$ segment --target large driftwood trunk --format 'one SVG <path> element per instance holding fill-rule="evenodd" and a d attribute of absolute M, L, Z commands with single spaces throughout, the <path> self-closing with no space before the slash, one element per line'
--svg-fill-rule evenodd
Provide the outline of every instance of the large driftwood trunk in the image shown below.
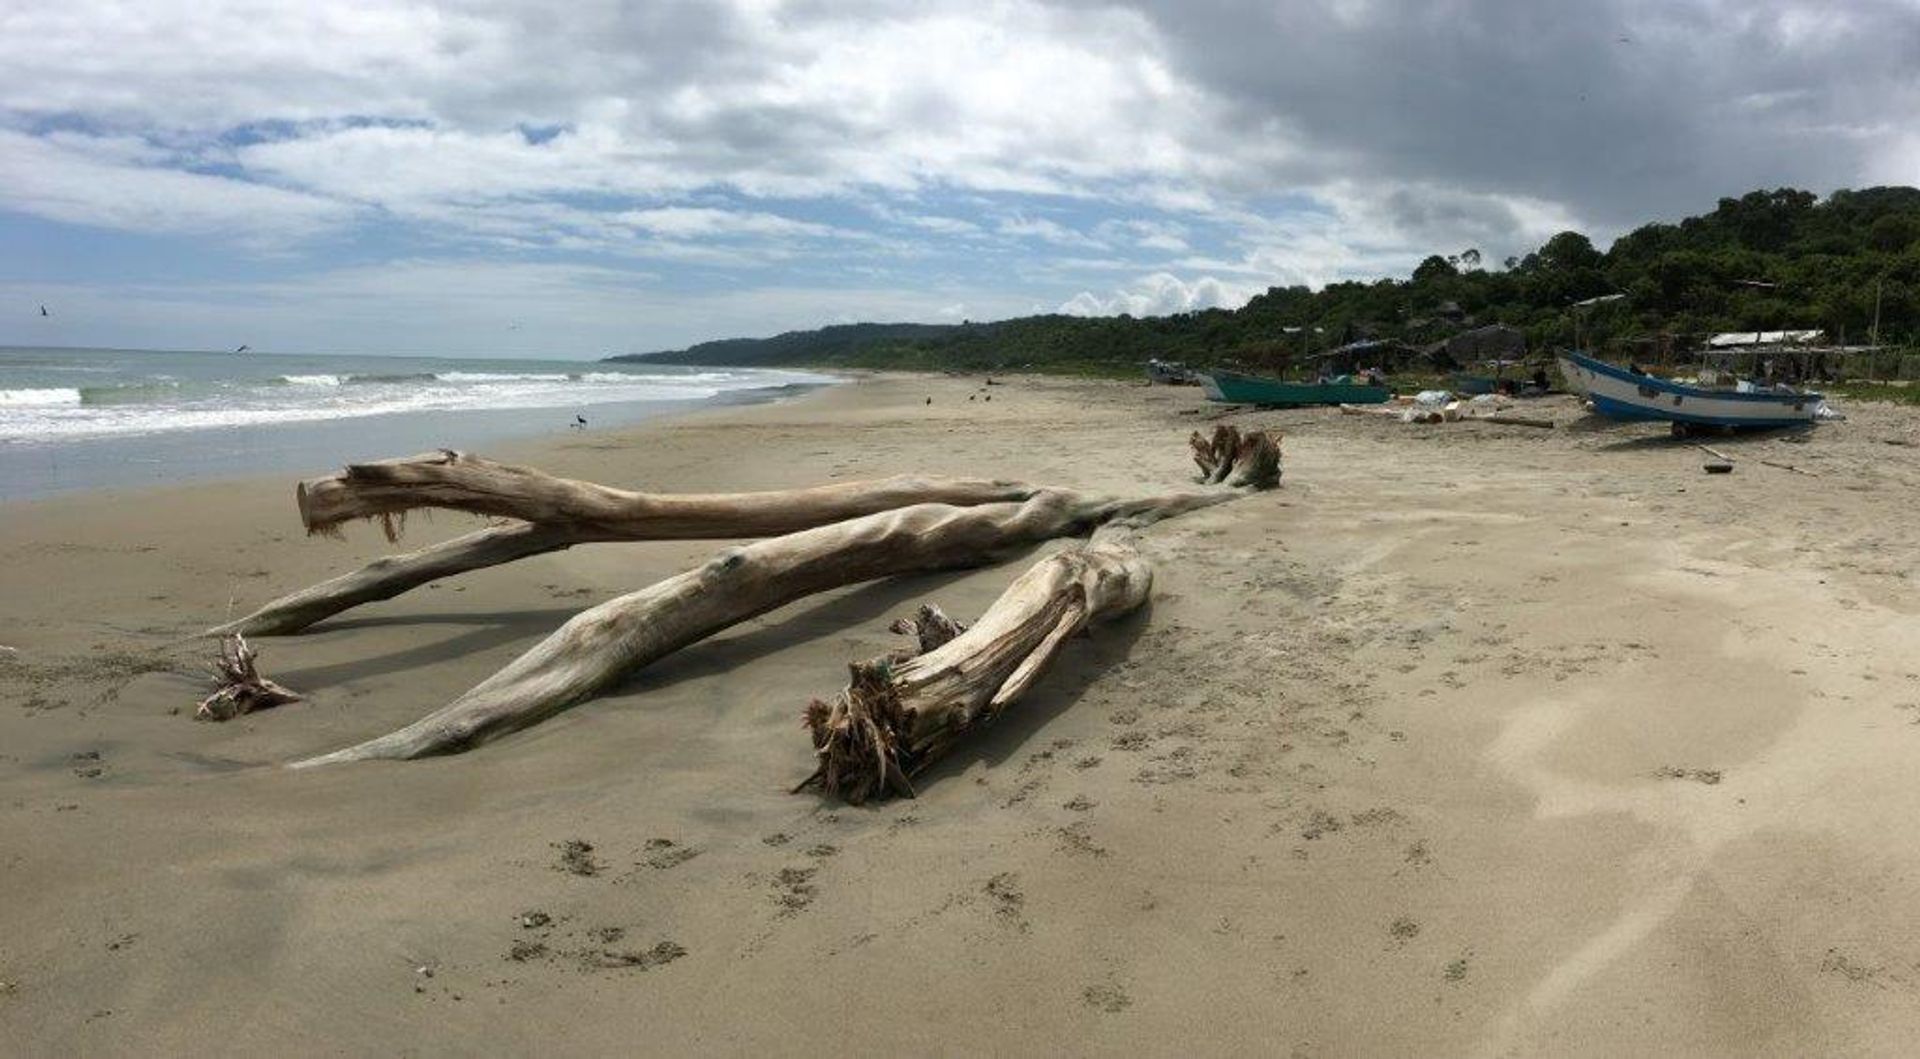
<path fill-rule="evenodd" d="M 436 507 L 524 519 L 524 523 L 488 528 L 414 552 L 382 558 L 358 570 L 274 600 L 247 615 L 209 630 L 206 635 L 286 635 L 365 603 L 392 598 L 431 581 L 585 543 L 669 539 L 726 539 L 778 535 L 920 503 L 943 503 L 961 506 L 1023 500 L 1037 491 L 1032 486 L 1004 481 L 903 476 L 801 489 L 739 494 L 658 495 L 628 492 L 447 452 L 351 467 L 343 473 L 300 483 L 298 495 L 302 517 L 310 532 L 331 532 L 349 518 L 380 518 L 395 538 L 395 518 L 415 508 Z"/>
<path fill-rule="evenodd" d="M 1023 502 L 960 507 L 922 503 L 729 549 L 703 566 L 587 610 L 494 675 L 447 706 L 402 729 L 355 746 L 297 763 L 302 766 L 378 758 L 407 759 L 462 750 L 536 723 L 597 692 L 621 676 L 725 628 L 811 594 L 890 575 L 977 564 L 1006 549 L 1081 532 L 1115 521 L 1137 526 L 1234 498 L 1236 492 L 1220 491 L 1129 500 L 1095 499 L 1068 491 L 1042 490 Z"/>
<path fill-rule="evenodd" d="M 917 503 L 972 504 L 1026 499 L 1035 488 L 1008 481 L 931 478 L 909 475 L 788 490 L 722 494 L 655 494 L 620 489 L 446 450 L 399 459 L 347 466 L 342 472 L 301 482 L 296 490 L 300 514 L 309 533 L 330 532 L 348 520 L 380 518 L 392 528 L 394 518 L 414 509 L 439 508 L 541 524 L 592 528 L 611 540 L 721 539 L 774 536 Z"/>
<path fill-rule="evenodd" d="M 814 700 L 804 714 L 818 759 L 816 771 L 796 789 L 816 785 L 855 804 L 887 791 L 913 797 L 912 776 L 943 754 L 966 733 L 991 720 L 1026 692 L 1070 637 L 1090 623 L 1123 615 L 1145 602 L 1152 584 L 1151 568 L 1126 537 L 1102 529 L 1093 542 L 1045 557 L 1012 583 L 971 629 L 960 627 L 934 607 L 923 607 L 917 620 L 894 626 L 918 634 L 919 648 L 852 665 L 849 685 L 830 703 Z"/>

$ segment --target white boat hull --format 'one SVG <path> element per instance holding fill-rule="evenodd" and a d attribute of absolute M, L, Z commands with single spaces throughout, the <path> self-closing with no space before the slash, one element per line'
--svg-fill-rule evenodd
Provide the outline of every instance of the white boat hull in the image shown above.
<path fill-rule="evenodd" d="M 1623 421 L 1664 421 L 1706 426 L 1742 428 L 1767 428 L 1812 423 L 1824 398 L 1815 393 L 1743 393 L 1701 389 L 1639 374 L 1583 356 L 1573 355 L 1560 358 L 1560 367 L 1570 386 L 1584 392 L 1598 414 Z"/>

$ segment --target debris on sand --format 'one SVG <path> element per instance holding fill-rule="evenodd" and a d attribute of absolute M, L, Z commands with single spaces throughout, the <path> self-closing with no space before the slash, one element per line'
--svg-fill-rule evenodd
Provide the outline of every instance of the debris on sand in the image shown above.
<path fill-rule="evenodd" d="M 1671 766 L 1662 766 L 1654 772 L 1654 778 L 1687 780 L 1707 785 L 1717 785 L 1723 780 L 1723 772 L 1713 769 L 1682 768 Z"/>

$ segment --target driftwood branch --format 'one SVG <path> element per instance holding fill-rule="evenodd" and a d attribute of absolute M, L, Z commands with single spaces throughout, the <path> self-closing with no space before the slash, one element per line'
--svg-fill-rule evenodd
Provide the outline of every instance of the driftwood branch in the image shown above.
<path fill-rule="evenodd" d="M 919 648 L 851 665 L 849 685 L 830 703 L 815 700 L 805 710 L 805 720 L 818 760 L 817 768 L 795 791 L 815 785 L 854 804 L 888 792 L 913 797 L 912 777 L 970 731 L 992 720 L 1031 687 L 1068 638 L 1090 623 L 1123 615 L 1145 601 L 1151 586 L 1151 568 L 1124 536 L 1100 531 L 1093 543 L 1049 555 L 1016 579 L 974 626 L 963 630 L 933 607 L 923 607 L 919 620 L 896 623 L 895 629 L 919 634 Z"/>
<path fill-rule="evenodd" d="M 298 493 L 302 517 L 310 532 L 334 532 L 344 520 L 377 517 L 395 537 L 397 519 L 415 508 L 438 507 L 525 519 L 525 523 L 488 528 L 411 553 L 382 558 L 360 569 L 272 601 L 248 615 L 209 630 L 208 634 L 286 635 L 354 607 L 394 597 L 431 581 L 585 543 L 669 539 L 731 539 L 783 534 L 913 504 L 935 502 L 964 506 L 1026 499 L 1036 489 L 1016 482 L 903 476 L 802 489 L 737 494 L 657 495 L 628 492 L 450 453 L 348 467 L 342 474 L 301 482 Z"/>
<path fill-rule="evenodd" d="M 377 758 L 408 759 L 463 750 L 536 723 L 596 693 L 621 676 L 728 627 L 808 595 L 885 576 L 978 564 L 1005 550 L 1114 523 L 1141 525 L 1232 499 L 1237 494 L 1227 490 L 1130 500 L 1094 499 L 1070 491 L 1042 490 L 1023 502 L 960 507 L 929 503 L 891 510 L 732 548 L 700 567 L 582 612 L 533 648 L 452 703 L 402 729 L 355 746 L 298 763 L 302 766 Z"/>
<path fill-rule="evenodd" d="M 247 644 L 243 636 L 235 634 L 224 639 L 212 670 L 216 689 L 200 702 L 196 711 L 196 719 L 224 721 L 243 714 L 301 700 L 299 694 L 259 674 L 257 667 L 257 651 Z"/>

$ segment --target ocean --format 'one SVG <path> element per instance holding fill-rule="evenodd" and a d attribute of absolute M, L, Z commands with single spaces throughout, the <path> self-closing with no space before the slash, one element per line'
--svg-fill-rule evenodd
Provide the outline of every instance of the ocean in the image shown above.
<path fill-rule="evenodd" d="M 141 486 L 272 471 L 321 474 L 347 461 L 393 457 L 441 447 L 471 450 L 497 440 L 569 429 L 580 416 L 592 427 L 617 425 L 710 403 L 764 400 L 833 380 L 805 372 L 571 361 L 0 347 L 0 501 L 101 487 Z"/>

